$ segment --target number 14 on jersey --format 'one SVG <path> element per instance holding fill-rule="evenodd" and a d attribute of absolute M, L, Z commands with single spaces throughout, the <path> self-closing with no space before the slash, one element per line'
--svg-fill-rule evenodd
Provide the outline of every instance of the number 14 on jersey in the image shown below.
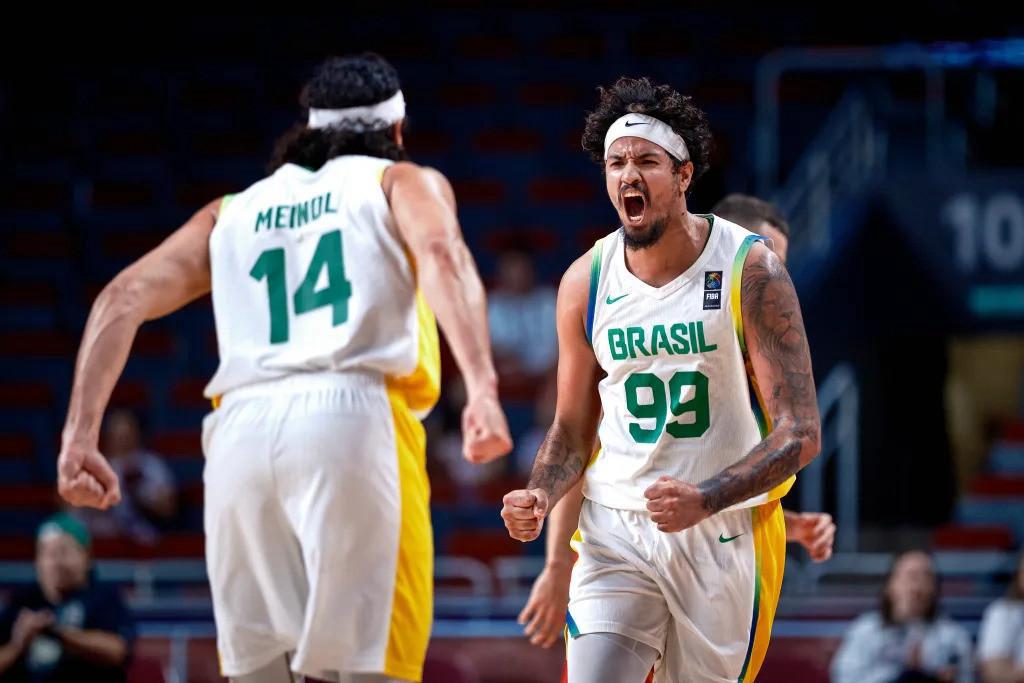
<path fill-rule="evenodd" d="M 336 230 L 322 235 L 317 245 L 304 279 L 291 298 L 295 314 L 300 315 L 329 305 L 332 309 L 332 326 L 338 326 L 348 320 L 348 302 L 352 293 L 351 283 L 346 278 L 341 230 Z M 285 251 L 282 247 L 264 250 L 251 269 L 250 276 L 259 282 L 266 279 L 270 319 L 270 343 L 275 345 L 289 341 L 289 319 Z M 327 285 L 319 290 L 314 290 L 324 268 L 327 272 Z"/>

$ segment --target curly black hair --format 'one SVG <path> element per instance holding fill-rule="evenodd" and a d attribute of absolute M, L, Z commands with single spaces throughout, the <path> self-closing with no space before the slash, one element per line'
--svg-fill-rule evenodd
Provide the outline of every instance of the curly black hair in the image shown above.
<path fill-rule="evenodd" d="M 299 102 L 305 108 L 335 109 L 368 105 L 383 101 L 394 95 L 400 88 L 398 73 L 393 66 L 382 57 L 373 53 L 365 53 L 361 55 L 331 58 L 317 66 L 312 77 L 302 89 Z M 300 122 L 286 132 L 277 142 L 267 171 L 272 172 L 285 163 L 292 163 L 315 170 L 334 157 L 350 154 L 359 154 L 395 160 L 403 160 L 408 158 L 404 148 L 396 143 L 391 127 L 363 132 L 354 132 L 331 127 L 312 129 Z"/>
<path fill-rule="evenodd" d="M 712 143 L 712 136 L 705 113 L 694 104 L 690 96 L 684 96 L 668 85 L 654 83 L 646 77 L 638 78 L 620 77 L 612 86 L 598 88 L 600 100 L 597 107 L 587 114 L 582 140 L 582 147 L 596 163 L 604 165 L 604 140 L 609 127 L 618 119 L 628 113 L 642 113 L 656 118 L 667 124 L 684 139 L 694 168 L 691 185 L 708 169 Z M 675 169 L 681 168 L 682 163 L 673 160 Z"/>

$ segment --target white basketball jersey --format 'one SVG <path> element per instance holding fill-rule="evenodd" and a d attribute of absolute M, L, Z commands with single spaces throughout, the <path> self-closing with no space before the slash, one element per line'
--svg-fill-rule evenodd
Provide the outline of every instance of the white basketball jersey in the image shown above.
<path fill-rule="evenodd" d="M 242 386 L 301 372 L 341 372 L 351 370 L 378 372 L 407 391 L 412 410 L 427 410 L 436 399 L 438 381 L 437 334 L 433 318 L 418 295 L 414 272 L 399 235 L 381 186 L 382 175 L 392 161 L 364 156 L 343 156 L 332 159 L 315 172 L 289 163 L 239 194 L 226 199 L 209 241 L 213 300 L 220 364 L 205 392 L 211 399 Z"/>
<path fill-rule="evenodd" d="M 696 262 L 676 279 L 661 287 L 649 286 L 627 270 L 621 229 L 600 240 L 593 249 L 587 329 L 597 360 L 606 375 L 599 385 L 603 414 L 599 429 L 601 450 L 585 471 L 584 495 L 603 506 L 628 510 L 646 510 L 645 490 L 663 474 L 696 485 L 742 459 L 771 430 L 746 356 L 740 301 L 740 281 L 747 252 L 759 237 L 721 218 L 707 214 L 711 229 L 707 244 Z M 796 480 L 793 476 L 783 485 L 733 507 L 749 507 L 783 496 Z"/>

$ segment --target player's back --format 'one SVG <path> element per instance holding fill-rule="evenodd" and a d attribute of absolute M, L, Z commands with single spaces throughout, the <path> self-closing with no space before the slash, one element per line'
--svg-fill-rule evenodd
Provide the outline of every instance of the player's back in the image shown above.
<path fill-rule="evenodd" d="M 416 370 L 421 354 L 421 332 L 437 339 L 433 320 L 419 303 L 413 270 L 401 241 L 380 182 L 391 161 L 367 156 L 338 156 L 314 171 L 289 163 L 241 193 L 225 199 L 210 241 L 212 293 L 220 359 L 218 371 L 205 390 L 210 398 L 244 386 L 297 373 L 357 370 L 376 372 L 390 378 L 408 376 Z"/>

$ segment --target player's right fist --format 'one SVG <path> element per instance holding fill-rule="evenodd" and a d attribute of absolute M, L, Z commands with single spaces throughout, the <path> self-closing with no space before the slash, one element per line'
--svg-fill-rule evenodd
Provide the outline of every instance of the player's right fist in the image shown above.
<path fill-rule="evenodd" d="M 489 462 L 510 452 L 513 445 L 505 415 L 496 395 L 483 394 L 469 399 L 462 413 L 463 445 L 463 456 L 471 463 L 480 464 Z"/>
<path fill-rule="evenodd" d="M 61 497 L 70 504 L 77 507 L 89 507 L 104 510 L 120 502 L 121 494 L 117 476 L 104 457 L 95 446 L 70 440 L 64 443 L 58 459 L 58 490 Z"/>
<path fill-rule="evenodd" d="M 501 515 L 512 538 L 524 542 L 532 541 L 538 537 L 542 528 L 544 518 L 548 511 L 549 498 L 547 493 L 542 489 L 537 488 L 512 491 L 504 496 Z"/>

